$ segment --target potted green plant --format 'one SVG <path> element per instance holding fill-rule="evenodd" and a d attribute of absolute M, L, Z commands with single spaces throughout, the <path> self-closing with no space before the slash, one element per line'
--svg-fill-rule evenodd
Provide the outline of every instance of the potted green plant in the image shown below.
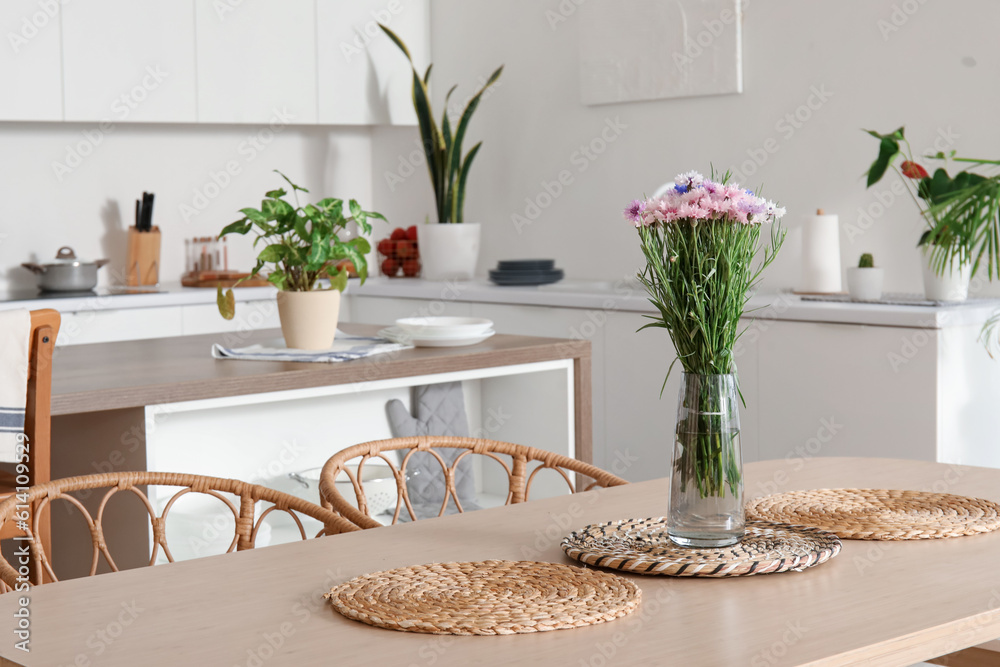
<path fill-rule="evenodd" d="M 987 176 L 964 169 L 952 176 L 941 166 L 932 174 L 914 160 L 904 129 L 900 128 L 885 135 L 871 130 L 866 131 L 880 141 L 879 154 L 867 173 L 867 184 L 870 188 L 881 179 L 890 167 L 896 170 L 917 204 L 927 225 L 918 243 L 923 253 L 925 297 L 935 301 L 961 301 L 967 298 L 970 278 L 985 264 L 989 281 L 1000 276 L 1000 175 Z M 959 162 L 974 165 L 968 169 L 1000 165 L 1000 161 L 956 157 L 953 151 L 946 156 L 942 151 L 925 159 Z M 899 155 L 905 158 L 897 167 L 895 163 Z"/>
<path fill-rule="evenodd" d="M 478 258 L 481 232 L 479 224 L 464 221 L 464 206 L 468 174 L 471 166 L 482 145 L 480 140 L 463 156 L 462 145 L 472 116 L 482 99 L 484 92 L 499 80 L 503 66 L 495 70 L 480 90 L 469 99 L 454 129 L 448 115 L 448 102 L 458 85 L 452 86 L 445 97 L 444 110 L 439 127 L 435 119 L 428 90 L 432 64 L 428 66 L 422 77 L 418 72 L 408 48 L 401 38 L 386 26 L 380 24 L 381 28 L 409 60 L 412 71 L 412 93 L 430 177 L 434 191 L 438 224 L 424 225 L 419 232 L 420 251 L 424 276 L 428 280 L 471 279 L 474 275 Z"/>
<path fill-rule="evenodd" d="M 847 280 L 849 293 L 852 299 L 862 301 L 877 301 L 881 298 L 884 274 L 883 269 L 875 267 L 873 257 L 869 252 L 860 256 L 858 266 L 847 268 Z"/>
<path fill-rule="evenodd" d="M 277 302 L 283 335 L 289 348 L 311 350 L 327 349 L 332 346 L 336 331 L 341 295 L 348 283 L 349 267 L 341 263 L 346 260 L 352 264 L 363 285 L 367 275 L 366 255 L 372 249 L 364 235 L 372 233 L 368 218 L 385 219 L 381 213 L 363 210 L 356 200 L 348 200 L 349 216 L 345 215 L 343 199 L 325 198 L 313 204 L 299 205 L 297 193 L 309 191 L 291 182 L 282 172 L 278 172 L 291 188 L 295 204 L 286 201 L 287 191 L 283 188 L 267 191 L 259 209 L 241 208 L 242 218 L 226 226 L 219 235 L 255 233 L 254 248 L 263 243 L 254 267 L 247 279 L 266 273 L 268 281 L 278 288 Z M 218 290 L 218 306 L 223 318 L 232 319 L 235 313 L 235 299 L 231 289 L 223 293 L 221 286 Z M 358 226 L 360 234 L 348 240 L 345 228 L 353 220 Z"/>

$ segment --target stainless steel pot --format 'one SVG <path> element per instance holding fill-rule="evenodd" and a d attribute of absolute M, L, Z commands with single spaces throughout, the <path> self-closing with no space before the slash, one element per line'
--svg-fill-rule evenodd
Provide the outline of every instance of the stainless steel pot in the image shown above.
<path fill-rule="evenodd" d="M 107 258 L 90 262 L 78 260 L 72 248 L 65 246 L 59 249 L 54 262 L 42 264 L 30 263 L 22 263 L 23 267 L 39 275 L 39 286 L 43 291 L 66 292 L 91 291 L 98 283 L 98 269 L 108 263 Z"/>

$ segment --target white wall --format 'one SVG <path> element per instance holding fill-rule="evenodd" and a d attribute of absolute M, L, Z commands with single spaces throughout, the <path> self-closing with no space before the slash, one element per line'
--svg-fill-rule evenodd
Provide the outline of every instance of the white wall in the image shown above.
<path fill-rule="evenodd" d="M 586 107 L 579 102 L 577 21 L 579 0 L 432 0 L 432 25 L 437 99 L 456 81 L 465 95 L 500 62 L 507 65 L 499 89 L 480 107 L 472 127 L 473 140 L 486 139 L 470 179 L 466 218 L 486 222 L 481 273 L 503 257 L 552 256 L 575 278 L 617 279 L 634 270 L 642 258 L 633 232 L 620 217 L 620 209 L 632 198 L 652 191 L 680 171 L 735 168 L 766 145 L 777 148 L 745 182 L 786 204 L 791 232 L 786 248 L 765 279 L 769 286 L 791 286 L 798 280 L 800 218 L 818 207 L 841 214 L 843 262 L 855 261 L 860 252 L 872 252 L 887 271 L 887 291 L 921 291 L 916 245 L 920 225 L 914 203 L 878 185 L 896 199 L 864 230 L 858 209 L 878 212 L 876 193 L 865 189 L 862 175 L 877 153 L 877 143 L 860 128 L 887 131 L 905 123 L 915 151 L 923 152 L 939 134 L 951 132 L 960 155 L 1000 158 L 1000 127 L 995 116 L 1000 104 L 1000 52 L 994 38 L 1000 19 L 1000 3 L 984 0 L 949 3 L 920 0 L 844 0 L 834 3 L 775 0 L 745 0 L 744 41 L 744 94 Z M 412 150 L 414 133 L 403 129 L 376 134 L 373 186 L 380 203 L 391 194 L 398 199 L 390 205 L 417 221 L 432 211 L 424 165 L 391 192 L 385 173 L 398 173 L 399 160 Z M 511 220 L 514 214 L 526 216 L 527 199 L 536 200 L 564 169 L 574 180 L 533 222 L 519 231 Z M 621 123 L 621 133 L 594 161 L 581 160 L 580 147 L 596 140 L 609 121 Z M 809 119 L 795 127 L 784 118 L 811 101 L 816 109 L 798 111 Z M 848 238 L 850 224 L 861 233 Z M 822 103 L 813 91 L 826 91 Z"/>
<path fill-rule="evenodd" d="M 993 43 L 1000 5 L 990 0 L 964 0 L 960 4 L 909 0 L 845 0 L 835 4 L 779 0 L 744 2 L 744 94 L 589 107 L 579 103 L 577 8 L 587 0 L 432 0 L 432 26 L 437 100 L 453 81 L 462 84 L 454 100 L 462 101 L 500 63 L 507 65 L 501 83 L 479 108 L 468 145 L 486 139 L 470 179 L 466 218 L 486 222 L 481 273 L 503 257 L 552 256 L 575 278 L 617 279 L 633 272 L 641 259 L 634 234 L 619 215 L 625 203 L 689 168 L 737 168 L 766 145 L 779 147 L 746 181 L 787 204 L 792 234 L 765 282 L 771 286 L 792 286 L 798 278 L 798 221 L 818 206 L 841 215 L 844 263 L 867 251 L 887 270 L 887 290 L 921 290 L 915 243 L 920 224 L 913 203 L 879 187 L 896 200 L 865 230 L 858 209 L 879 213 L 876 193 L 865 189 L 861 176 L 876 153 L 876 142 L 859 131 L 864 126 L 886 131 L 906 122 L 916 151 L 931 146 L 939 132 L 955 136 L 954 147 L 964 154 L 986 157 L 1000 156 L 999 90 L 1000 50 Z M 157 192 L 157 221 L 164 230 L 163 277 L 175 281 L 183 269 L 183 238 L 214 233 L 278 182 L 270 170 L 279 167 L 321 195 L 352 196 L 386 213 L 398 226 L 417 223 L 434 210 L 424 163 L 406 166 L 416 147 L 416 128 L 286 127 L 252 160 L 246 143 L 261 127 L 214 125 L 119 125 L 62 181 L 54 169 L 97 125 L 48 123 L 0 125 L 0 175 L 4 200 L 0 212 L 0 287 L 33 285 L 32 276 L 17 266 L 28 258 L 49 258 L 61 244 L 72 244 L 86 257 L 109 256 L 120 270 L 135 198 L 145 189 Z M 198 213 L 185 222 L 180 205 L 195 205 L 195 191 L 212 191 L 212 176 L 233 159 L 242 172 Z M 517 229 L 511 217 L 534 215 L 526 200 L 547 203 L 544 183 L 554 182 L 565 169 L 573 180 L 529 225 Z M 814 89 L 830 92 L 807 120 L 796 129 L 783 118 L 808 103 Z M 609 123 L 620 123 L 620 134 L 591 162 L 579 149 L 597 140 Z M 862 233 L 848 238 L 849 225 Z"/>
<path fill-rule="evenodd" d="M 325 196 L 356 197 L 364 206 L 372 206 L 370 128 L 283 126 L 279 118 L 273 126 L 120 124 L 103 133 L 97 124 L 59 123 L 0 123 L 0 181 L 4 198 L 0 211 L 0 288 L 34 287 L 36 278 L 18 265 L 30 259 L 51 259 L 60 245 L 72 245 L 83 258 L 109 257 L 112 270 L 102 269 L 102 283 L 112 282 L 125 263 L 127 228 L 134 221 L 134 201 L 144 190 L 156 192 L 155 221 L 162 231 L 162 281 L 178 281 L 184 269 L 184 238 L 214 235 L 226 224 L 240 217 L 239 209 L 248 206 L 258 207 L 264 192 L 284 184 L 271 170 L 277 167 L 319 199 Z M 251 244 L 241 239 L 230 251 L 230 268 L 252 268 Z"/>

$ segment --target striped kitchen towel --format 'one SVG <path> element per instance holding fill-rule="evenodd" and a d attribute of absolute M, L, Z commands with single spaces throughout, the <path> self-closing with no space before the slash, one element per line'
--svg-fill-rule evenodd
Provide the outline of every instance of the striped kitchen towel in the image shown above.
<path fill-rule="evenodd" d="M 343 362 L 406 349 L 413 346 L 394 343 L 384 338 L 352 336 L 338 330 L 332 347 L 327 350 L 315 351 L 292 349 L 283 346 L 283 341 L 279 339 L 270 345 L 255 345 L 239 348 L 228 348 L 218 344 L 212 346 L 212 356 L 219 359 L 307 362 Z"/>
<path fill-rule="evenodd" d="M 0 311 L 0 461 L 9 462 L 15 461 L 17 444 L 23 441 L 29 360 L 29 348 L 31 329 L 31 313 L 25 309 Z"/>

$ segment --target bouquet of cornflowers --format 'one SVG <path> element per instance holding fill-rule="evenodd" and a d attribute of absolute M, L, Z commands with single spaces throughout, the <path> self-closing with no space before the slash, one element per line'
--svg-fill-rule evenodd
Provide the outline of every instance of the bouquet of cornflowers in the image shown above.
<path fill-rule="evenodd" d="M 735 374 L 733 349 L 739 337 L 739 319 L 764 269 L 773 262 L 785 236 L 779 224 L 771 225 L 769 242 L 763 249 L 763 256 L 755 268 L 754 259 L 761 248 L 761 230 L 763 223 L 776 223 L 785 213 L 785 209 L 735 184 L 728 184 L 728 172 L 717 182 L 693 171 L 677 176 L 673 189 L 658 197 L 633 201 L 624 211 L 625 218 L 636 226 L 647 265 L 638 275 L 658 313 L 643 328 L 667 328 L 684 371 L 689 374 L 704 375 Z M 738 470 L 721 470 L 722 460 L 733 460 L 720 450 L 726 442 L 700 442 L 697 447 L 686 448 L 687 460 L 678 463 L 686 481 L 694 474 L 703 496 L 724 494 L 723 479 L 732 485 L 739 481 Z M 700 424 L 690 433 L 711 431 L 712 424 Z"/>

